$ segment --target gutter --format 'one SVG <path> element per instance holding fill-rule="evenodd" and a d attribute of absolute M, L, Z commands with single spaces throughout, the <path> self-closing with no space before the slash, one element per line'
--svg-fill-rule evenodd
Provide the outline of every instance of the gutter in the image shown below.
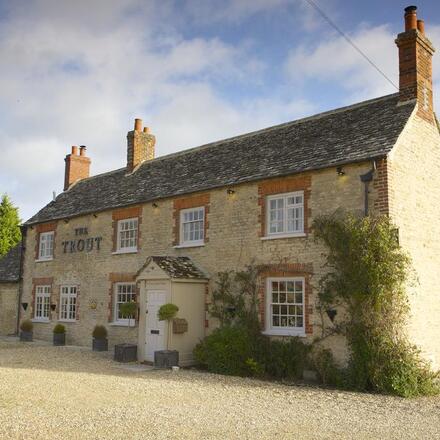
<path fill-rule="evenodd" d="M 366 218 L 369 214 L 369 202 L 368 198 L 369 192 L 369 186 L 373 179 L 373 175 L 377 168 L 376 160 L 372 160 L 372 168 L 367 173 L 360 175 L 360 179 L 364 184 L 364 215 Z"/>
<path fill-rule="evenodd" d="M 19 333 L 20 317 L 21 305 L 21 301 L 23 293 L 23 277 L 24 259 L 26 247 L 26 240 L 27 226 L 20 226 L 22 236 L 21 245 L 20 265 L 19 268 L 19 279 L 18 277 L 19 287 L 18 295 L 17 310 L 16 332 L 17 336 Z"/>

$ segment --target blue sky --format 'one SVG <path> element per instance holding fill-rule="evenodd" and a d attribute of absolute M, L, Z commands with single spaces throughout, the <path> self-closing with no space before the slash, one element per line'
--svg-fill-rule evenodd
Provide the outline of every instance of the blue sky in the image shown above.
<path fill-rule="evenodd" d="M 339 36 L 305 0 L 178 0 L 174 1 L 118 0 L 77 0 L 59 2 L 54 0 L 0 0 L 0 153 L 0 193 L 7 192 L 19 207 L 22 219 L 26 219 L 51 200 L 53 191 L 62 191 L 65 156 L 73 145 L 87 145 L 92 162 L 92 175 L 125 166 L 126 132 L 132 128 L 134 117 L 141 117 L 157 137 L 156 156 L 162 155 L 393 92 L 393 87 L 383 78 Z M 403 9 L 409 3 L 398 1 L 371 1 L 314 0 L 394 82 L 398 83 L 397 51 L 393 39 L 403 28 Z M 440 2 L 418 1 L 419 17 L 425 19 L 428 38 L 440 49 Z M 440 86 L 440 55 L 434 58 L 434 80 Z M 437 92 L 436 105 L 440 104 Z"/>

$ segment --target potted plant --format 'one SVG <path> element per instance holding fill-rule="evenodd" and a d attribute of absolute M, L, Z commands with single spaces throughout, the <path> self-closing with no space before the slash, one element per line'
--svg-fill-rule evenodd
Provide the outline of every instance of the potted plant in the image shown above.
<path fill-rule="evenodd" d="M 115 346 L 114 359 L 119 362 L 131 362 L 137 360 L 137 345 L 128 343 L 124 343 L 122 344 L 116 344 Z M 137 302 L 128 302 L 120 305 L 120 313 L 123 319 L 128 319 L 128 328 L 130 328 L 132 319 L 134 321 L 137 308 Z"/>
<path fill-rule="evenodd" d="M 154 364 L 156 368 L 169 368 L 178 365 L 179 357 L 178 351 L 174 350 L 169 350 L 171 335 L 171 324 L 176 315 L 179 310 L 178 306 L 172 303 L 168 303 L 161 306 L 158 311 L 158 317 L 160 321 L 167 321 L 168 325 L 167 340 L 167 349 L 165 350 L 155 351 L 154 356 Z"/>
<path fill-rule="evenodd" d="M 63 325 L 59 323 L 57 324 L 56 324 L 53 330 L 53 345 L 56 346 L 64 346 L 65 344 L 66 329 L 64 325 Z"/>
<path fill-rule="evenodd" d="M 108 351 L 108 347 L 107 330 L 103 325 L 96 325 L 94 328 L 92 335 L 93 337 L 93 343 L 92 345 L 93 351 Z"/>
<path fill-rule="evenodd" d="M 29 320 L 23 320 L 20 326 L 20 341 L 25 341 L 32 342 L 33 340 L 33 323 Z"/>

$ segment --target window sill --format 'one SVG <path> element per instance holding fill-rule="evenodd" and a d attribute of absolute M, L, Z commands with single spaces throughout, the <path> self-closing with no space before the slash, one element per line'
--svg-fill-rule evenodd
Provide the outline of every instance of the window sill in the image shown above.
<path fill-rule="evenodd" d="M 305 233 L 297 233 L 293 234 L 287 234 L 271 235 L 263 237 L 261 237 L 261 240 L 266 240 L 281 239 L 292 238 L 305 237 L 308 235 Z"/>
<path fill-rule="evenodd" d="M 38 263 L 40 262 L 44 262 L 53 261 L 53 256 L 52 258 L 42 259 L 37 259 L 34 261 Z"/>
<path fill-rule="evenodd" d="M 175 249 L 186 248 L 200 247 L 204 247 L 205 245 L 205 243 L 188 243 L 186 244 L 182 244 L 174 246 Z"/>
<path fill-rule="evenodd" d="M 112 255 L 118 255 L 129 254 L 133 254 L 138 253 L 138 249 L 129 249 L 125 250 L 120 250 L 113 252 L 112 251 Z"/>
<path fill-rule="evenodd" d="M 72 323 L 76 323 L 78 321 L 75 319 L 59 319 L 58 322 Z"/>
<path fill-rule="evenodd" d="M 44 319 L 34 318 L 30 320 L 32 321 L 30 322 L 37 323 L 45 323 L 47 324 L 51 322 L 49 319 Z"/>
<path fill-rule="evenodd" d="M 267 330 L 262 332 L 263 335 L 274 336 L 289 336 L 306 337 L 305 331 L 303 330 L 296 330 L 294 329 L 290 330 L 286 330 L 270 329 L 272 330 Z"/>
<path fill-rule="evenodd" d="M 132 328 L 136 327 L 136 325 L 135 323 L 131 323 L 129 324 L 125 322 L 113 322 L 109 323 L 109 326 L 114 327 L 128 327 Z"/>

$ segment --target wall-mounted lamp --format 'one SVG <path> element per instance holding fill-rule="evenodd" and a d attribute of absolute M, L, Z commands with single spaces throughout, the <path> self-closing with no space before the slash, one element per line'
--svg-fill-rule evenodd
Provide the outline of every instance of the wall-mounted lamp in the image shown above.
<path fill-rule="evenodd" d="M 26 302 L 22 302 L 21 304 L 24 311 L 26 311 L 27 307 L 28 307 L 28 303 Z"/>
<path fill-rule="evenodd" d="M 99 216 L 97 214 L 93 214 L 93 217 L 96 218 Z"/>
<path fill-rule="evenodd" d="M 327 315 L 333 324 L 335 318 L 337 314 L 337 310 L 333 309 L 329 309 L 327 310 L 326 311 Z"/>
<path fill-rule="evenodd" d="M 235 193 L 235 191 L 234 190 L 229 188 L 228 190 L 227 188 L 227 194 L 230 195 L 236 194 Z"/>
<path fill-rule="evenodd" d="M 153 202 L 152 205 L 153 208 L 158 208 L 158 204 L 155 202 Z"/>
<path fill-rule="evenodd" d="M 68 221 L 70 220 L 66 219 L 65 218 L 64 223 L 68 224 L 70 222 Z"/>
<path fill-rule="evenodd" d="M 345 171 L 343 170 L 342 166 L 337 167 L 336 169 L 338 176 L 343 176 L 345 175 Z"/>
<path fill-rule="evenodd" d="M 50 307 L 52 311 L 55 311 L 56 309 L 56 304 L 51 304 Z"/>

